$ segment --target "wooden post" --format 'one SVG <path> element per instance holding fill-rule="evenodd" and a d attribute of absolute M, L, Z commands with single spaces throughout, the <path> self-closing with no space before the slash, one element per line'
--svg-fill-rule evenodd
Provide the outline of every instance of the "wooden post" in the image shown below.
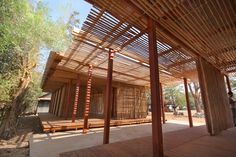
<path fill-rule="evenodd" d="M 104 129 L 103 144 L 108 144 L 109 142 L 110 125 L 111 106 L 112 100 L 112 93 L 111 95 L 112 89 L 112 77 L 113 67 L 113 63 L 114 51 L 111 49 L 109 49 L 108 62 L 107 78 L 106 85 L 106 93 L 105 98 L 104 115 Z"/>
<path fill-rule="evenodd" d="M 55 113 L 56 110 L 56 107 L 58 103 L 58 98 L 59 90 L 57 89 L 55 93 L 55 99 L 52 113 L 55 115 L 56 111 Z"/>
<path fill-rule="evenodd" d="M 189 122 L 189 126 L 192 127 L 193 127 L 193 123 L 192 118 L 191 110 L 189 98 L 188 88 L 187 84 L 187 80 L 188 79 L 184 78 L 184 86 L 185 90 L 186 102 L 187 109 Z"/>
<path fill-rule="evenodd" d="M 51 97 L 51 99 L 49 109 L 49 113 L 52 113 L 52 111 L 55 99 L 55 92 L 52 92 Z"/>
<path fill-rule="evenodd" d="M 85 105 L 84 112 L 84 120 L 83 133 L 87 133 L 88 127 L 88 119 L 90 107 L 90 102 L 91 90 L 92 74 L 92 67 L 93 69 L 92 65 L 89 65 L 88 74 L 87 86 L 86 91 Z"/>
<path fill-rule="evenodd" d="M 160 94 L 161 104 L 162 114 L 162 118 L 163 122 L 161 123 L 165 124 L 165 114 L 164 105 L 163 92 L 162 84 L 160 82 Z"/>
<path fill-rule="evenodd" d="M 148 20 L 148 30 L 149 54 L 150 74 L 151 97 L 152 120 L 152 132 L 153 152 L 153 157 L 162 157 L 164 156 L 163 149 L 163 139 L 162 134 L 161 115 L 161 102 L 160 98 L 159 73 L 158 59 L 157 46 L 155 23 L 154 20 L 149 17 Z"/>
<path fill-rule="evenodd" d="M 229 78 L 227 75 L 225 75 L 227 84 L 228 92 L 228 93 L 232 92 L 232 91 Z"/>
<path fill-rule="evenodd" d="M 62 92 L 62 88 L 59 88 L 58 93 L 58 99 L 55 112 L 55 115 L 58 116 L 58 113 L 60 105 Z"/>
<path fill-rule="evenodd" d="M 71 100 L 71 87 L 72 81 L 69 81 L 68 85 L 66 86 L 68 86 L 67 89 L 68 87 L 67 92 L 67 96 L 65 97 L 67 97 L 65 110 L 64 115 L 64 116 L 67 120 L 68 116 L 69 108 Z"/>
<path fill-rule="evenodd" d="M 77 113 L 78 103 L 80 88 L 80 80 L 78 75 L 76 86 L 75 96 L 73 108 L 72 115 L 72 122 L 75 122 L 76 115 Z"/>

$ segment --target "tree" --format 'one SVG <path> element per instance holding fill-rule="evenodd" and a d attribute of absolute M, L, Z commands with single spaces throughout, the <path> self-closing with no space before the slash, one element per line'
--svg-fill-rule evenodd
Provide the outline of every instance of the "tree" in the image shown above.
<path fill-rule="evenodd" d="M 171 105 L 173 105 L 174 111 L 174 115 L 177 115 L 177 108 L 179 107 L 183 108 L 183 107 L 185 104 L 185 96 L 183 92 L 181 92 L 181 86 L 170 86 L 164 89 L 165 101 Z"/>
<path fill-rule="evenodd" d="M 191 94 L 193 98 L 195 107 L 197 113 L 201 113 L 202 111 L 201 102 L 201 98 L 200 87 L 198 82 L 192 82 L 188 84 L 190 91 Z"/>
<path fill-rule="evenodd" d="M 15 133 L 16 124 L 18 116 L 23 112 L 26 107 L 32 103 L 40 92 L 39 85 L 39 77 L 35 68 L 39 63 L 39 51 L 43 48 L 52 49 L 58 51 L 63 51 L 70 42 L 67 30 L 68 26 L 62 22 L 51 20 L 48 15 L 48 9 L 40 1 L 34 5 L 30 4 L 28 0 L 1 0 L 0 5 L 0 57 L 0 100 L 7 102 L 4 107 L 2 116 L 0 123 L 0 136 L 3 138 L 7 138 L 12 137 Z"/>
<path fill-rule="evenodd" d="M 231 85 L 232 91 L 236 91 L 236 78 L 235 77 L 231 77 L 230 82 L 231 80 Z"/>

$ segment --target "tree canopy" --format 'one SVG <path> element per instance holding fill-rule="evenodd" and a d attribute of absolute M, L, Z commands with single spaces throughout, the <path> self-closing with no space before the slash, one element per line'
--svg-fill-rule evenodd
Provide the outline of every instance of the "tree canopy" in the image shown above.
<path fill-rule="evenodd" d="M 0 5 L 0 71 L 0 102 L 8 102 L 7 105 L 10 111 L 5 113 L 5 119 L 11 119 L 15 120 L 16 118 L 24 109 L 35 101 L 40 93 L 40 86 L 41 74 L 34 69 L 40 64 L 39 59 L 41 49 L 45 49 L 57 51 L 64 51 L 70 42 L 71 38 L 68 32 L 69 24 L 62 21 L 53 21 L 48 14 L 48 8 L 41 2 L 31 3 L 27 0 L 1 0 Z M 0 135 L 6 127 L 8 122 L 0 122 L 1 126 L 0 131 Z M 72 17 L 73 22 L 79 22 Z M 9 115 L 14 115 L 13 118 L 9 118 Z"/>

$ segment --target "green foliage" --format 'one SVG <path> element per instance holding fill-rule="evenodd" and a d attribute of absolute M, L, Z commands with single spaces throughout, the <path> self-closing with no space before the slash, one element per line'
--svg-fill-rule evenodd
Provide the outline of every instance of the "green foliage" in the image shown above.
<path fill-rule="evenodd" d="M 35 66 L 39 64 L 39 55 L 40 49 L 51 49 L 57 51 L 64 51 L 68 46 L 70 41 L 70 37 L 67 31 L 68 25 L 60 21 L 54 21 L 49 17 L 48 13 L 48 9 L 39 1 L 36 5 L 30 4 L 28 0 L 1 0 L 0 3 L 0 62 L 0 101 L 13 101 L 13 95 L 19 86 L 19 84 L 22 79 L 22 75 L 27 71 L 30 75 L 32 79 L 27 88 L 26 94 L 24 97 L 22 104 L 27 107 L 34 103 L 41 92 L 40 88 L 41 74 L 39 74 L 34 70 Z"/>
<path fill-rule="evenodd" d="M 164 89 L 165 102 L 168 102 L 166 103 L 176 106 L 180 106 L 178 107 L 182 108 L 186 105 L 185 94 L 184 95 L 182 86 L 170 86 Z"/>
<path fill-rule="evenodd" d="M 36 109 L 38 102 L 38 97 L 42 95 L 42 89 L 40 87 L 41 80 L 39 79 L 41 76 L 41 74 L 36 72 L 34 72 L 32 76 L 32 78 L 31 82 L 30 82 L 25 94 L 23 98 L 21 99 L 23 100 L 22 103 L 22 112 L 29 113 L 33 113 Z"/>
<path fill-rule="evenodd" d="M 230 80 L 232 84 L 231 83 L 232 89 L 235 93 L 236 91 L 236 78 L 234 77 L 233 76 Z"/>

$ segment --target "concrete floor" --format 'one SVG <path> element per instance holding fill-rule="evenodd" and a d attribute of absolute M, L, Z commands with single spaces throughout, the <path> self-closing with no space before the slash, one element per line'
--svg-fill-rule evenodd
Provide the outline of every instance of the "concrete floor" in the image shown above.
<path fill-rule="evenodd" d="M 198 127 L 188 128 L 171 132 L 167 132 L 163 134 L 163 140 L 164 156 L 167 157 L 236 157 L 236 128 L 231 128 L 223 131 L 216 136 L 210 136 L 206 130 L 206 126 L 200 126 Z M 88 148 L 71 151 L 60 154 L 60 157 L 153 157 L 152 148 L 152 136 L 147 136 L 134 139 L 117 142 L 105 145 L 101 145 Z"/>
<path fill-rule="evenodd" d="M 58 132 L 54 133 L 40 134 L 35 134 L 31 136 L 30 143 L 30 157 L 41 157 L 43 156 L 58 157 L 60 153 L 80 149 L 86 148 L 102 144 L 103 136 L 103 128 L 96 129 L 91 129 L 88 134 L 82 134 L 81 130 L 75 131 Z M 138 125 L 133 125 L 113 127 L 111 128 L 110 139 L 110 143 L 142 137 L 149 136 L 151 135 L 151 124 L 142 124 Z M 168 121 L 169 122 L 163 125 L 163 132 L 169 132 L 183 129 L 188 128 L 188 122 Z M 197 124 L 200 125 L 202 124 Z"/>
<path fill-rule="evenodd" d="M 59 157 L 59 153 L 86 148 L 102 144 L 103 136 L 103 131 L 102 127 L 97 129 L 91 129 L 89 133 L 85 135 L 80 130 L 76 131 L 58 132 L 54 133 L 42 134 L 34 134 L 30 140 L 30 157 L 43 157 L 41 156 Z M 134 125 L 114 127 L 111 128 L 110 139 L 110 143 L 143 137 L 150 136 L 151 134 L 151 124 L 142 124 L 138 125 Z M 170 121 L 163 125 L 163 132 L 169 132 L 183 129 L 188 128 L 188 123 L 184 122 L 178 122 L 179 124 L 174 123 Z"/>

